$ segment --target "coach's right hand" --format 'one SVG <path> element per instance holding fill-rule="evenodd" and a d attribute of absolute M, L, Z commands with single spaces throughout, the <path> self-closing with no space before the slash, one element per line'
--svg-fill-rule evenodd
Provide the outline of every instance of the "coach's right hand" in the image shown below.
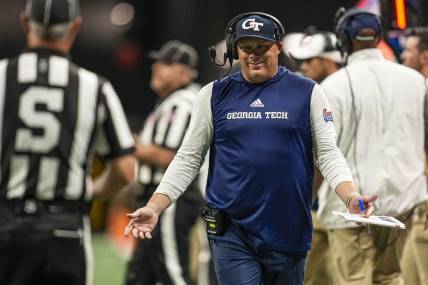
<path fill-rule="evenodd" d="M 126 215 L 131 218 L 125 230 L 125 235 L 127 238 L 131 232 L 134 238 L 139 239 L 137 238 L 144 239 L 151 239 L 152 237 L 151 233 L 155 227 L 158 221 L 159 216 L 154 209 L 146 205 L 145 207 L 138 209 L 132 213 Z"/>
<path fill-rule="evenodd" d="M 151 239 L 152 235 L 151 234 L 157 223 L 160 215 L 171 203 L 170 198 L 164 194 L 158 193 L 154 193 L 148 202 L 145 207 L 138 209 L 134 212 L 126 215 L 131 218 L 125 230 L 125 236 L 129 236 L 130 232 L 134 238 L 146 239 Z"/>

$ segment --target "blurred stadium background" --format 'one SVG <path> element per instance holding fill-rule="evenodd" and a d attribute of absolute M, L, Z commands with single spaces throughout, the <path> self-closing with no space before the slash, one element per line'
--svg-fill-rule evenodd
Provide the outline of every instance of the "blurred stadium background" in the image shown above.
<path fill-rule="evenodd" d="M 251 0 L 219 0 L 215 1 L 187 0 L 80 0 L 84 24 L 72 52 L 73 61 L 110 79 L 117 90 L 128 116 L 132 130 L 138 131 L 145 117 L 157 98 L 149 88 L 150 69 L 151 61 L 147 56 L 148 51 L 158 49 L 166 40 L 177 39 L 194 45 L 200 55 L 200 76 L 197 81 L 204 84 L 214 79 L 219 73 L 219 69 L 209 62 L 207 47 L 218 43 L 223 39 L 225 26 L 230 19 L 240 13 L 251 11 L 262 11 L 273 15 L 283 22 L 287 33 L 303 31 L 308 25 L 315 25 L 321 30 L 332 30 L 334 13 L 341 6 L 348 8 L 356 5 L 362 8 L 381 14 L 385 19 L 388 41 L 396 54 L 400 53 L 400 37 L 407 26 L 428 25 L 428 0 L 330 0 L 326 1 L 312 0 L 297 1 Z M 127 221 L 124 214 L 131 205 L 123 196 L 110 201 L 96 201 L 92 210 L 93 240 L 95 259 L 95 285 L 113 285 L 122 283 L 126 260 L 132 249 L 132 241 L 122 238 L 122 231 Z M 19 23 L 19 14 L 24 8 L 25 0 L 1 0 L 0 5 L 0 58 L 16 55 L 24 46 L 24 36 Z M 95 169 L 102 167 L 102 163 L 98 162 Z"/>

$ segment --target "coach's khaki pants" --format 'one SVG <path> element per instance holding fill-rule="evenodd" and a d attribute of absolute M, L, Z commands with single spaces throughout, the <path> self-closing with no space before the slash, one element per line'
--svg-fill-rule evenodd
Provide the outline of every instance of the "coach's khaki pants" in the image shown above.
<path fill-rule="evenodd" d="M 403 277 L 406 285 L 424 285 L 428 284 L 428 230 L 424 230 L 424 226 L 428 215 L 428 202 L 416 207 L 412 227 L 405 245 L 402 260 L 402 265 Z"/>
<path fill-rule="evenodd" d="M 364 227 L 334 230 L 329 230 L 328 234 L 333 264 L 335 268 L 333 276 L 333 285 L 370 285 L 374 284 L 403 285 L 404 283 L 400 268 L 400 261 L 407 234 L 406 231 L 375 226 Z M 410 220 L 410 212 L 397 218 L 409 226 Z"/>
<path fill-rule="evenodd" d="M 307 285 L 328 285 L 332 284 L 331 281 L 332 268 L 330 252 L 329 248 L 327 231 L 320 222 L 316 213 L 316 211 L 312 211 L 313 229 L 312 245 L 311 249 L 308 253 L 305 273 L 304 284 Z"/>

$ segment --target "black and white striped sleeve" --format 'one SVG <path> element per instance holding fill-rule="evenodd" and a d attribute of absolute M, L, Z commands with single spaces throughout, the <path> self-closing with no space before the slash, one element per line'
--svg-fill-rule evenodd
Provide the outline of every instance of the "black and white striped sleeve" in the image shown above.
<path fill-rule="evenodd" d="M 113 159 L 120 156 L 134 152 L 134 141 L 127 122 L 122 106 L 118 97 L 112 86 L 109 82 L 104 82 L 101 87 L 100 92 L 100 98 L 97 112 L 98 128 L 96 133 L 95 148 L 98 154 L 102 156 L 105 159 Z"/>
<path fill-rule="evenodd" d="M 173 202 L 187 189 L 198 173 L 204 161 L 207 152 L 213 138 L 213 122 L 211 106 L 211 100 L 213 84 L 212 82 L 200 90 L 197 96 L 193 109 L 189 128 L 177 153 L 164 175 L 161 182 L 157 188 L 156 193 L 160 193 L 166 195 Z"/>
<path fill-rule="evenodd" d="M 190 121 L 192 104 L 188 102 L 177 102 L 171 106 L 168 111 L 164 113 L 164 117 L 159 121 L 165 121 L 167 125 L 164 137 L 163 147 L 173 150 L 178 150 L 182 142 Z"/>

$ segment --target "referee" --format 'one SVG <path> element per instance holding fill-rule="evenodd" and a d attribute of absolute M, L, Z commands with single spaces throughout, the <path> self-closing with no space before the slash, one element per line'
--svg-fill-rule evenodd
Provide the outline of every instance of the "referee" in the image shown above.
<path fill-rule="evenodd" d="M 0 195 L 0 284 L 68 284 L 73 285 L 92 284 L 92 258 L 88 215 L 93 191 L 99 192 L 105 188 L 118 188 L 133 179 L 134 161 L 131 154 L 134 150 L 134 144 L 120 102 L 110 83 L 93 73 L 73 64 L 68 55 L 78 31 L 81 21 L 77 0 L 29 0 L 21 18 L 27 41 L 27 49 L 15 58 L 0 60 Z M 95 151 L 108 160 L 107 171 L 95 184 L 94 190 L 88 175 Z"/>
<path fill-rule="evenodd" d="M 187 44 L 177 41 L 168 41 L 159 51 L 149 54 L 155 61 L 152 67 L 151 88 L 160 97 L 158 102 L 146 120 L 136 146 L 136 156 L 138 160 L 138 180 L 141 185 L 138 201 L 139 207 L 145 205 L 159 184 L 166 168 L 167 168 L 181 144 L 189 123 L 194 99 L 199 88 L 191 82 L 197 76 L 196 67 L 198 57 L 194 48 Z M 191 228 L 196 222 L 202 202 L 202 195 L 194 182 L 180 200 L 166 211 L 159 221 L 159 225 L 153 234 L 153 240 L 139 240 L 132 259 L 129 264 L 126 279 L 126 285 L 149 284 L 161 284 L 165 285 L 182 284 L 193 284 L 190 278 L 189 269 L 189 237 Z"/>

